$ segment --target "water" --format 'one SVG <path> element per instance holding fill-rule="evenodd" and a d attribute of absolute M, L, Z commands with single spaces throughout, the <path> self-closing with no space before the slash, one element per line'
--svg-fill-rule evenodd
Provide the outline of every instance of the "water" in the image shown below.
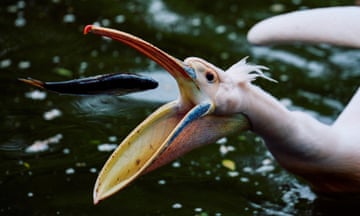
<path fill-rule="evenodd" d="M 227 137 L 212 145 L 199 149 L 156 171 L 140 178 L 123 191 L 96 206 L 92 206 L 92 189 L 98 172 L 116 144 L 120 142 L 132 129 L 161 104 L 176 98 L 177 94 L 170 76 L 154 63 L 123 45 L 92 35 L 82 36 L 82 29 L 85 25 L 94 23 L 119 29 L 135 34 L 155 44 L 180 59 L 190 56 L 203 57 L 221 68 L 226 68 L 248 54 L 251 62 L 268 66 L 272 77 L 281 82 L 275 84 L 260 80 L 255 83 L 274 95 L 291 109 L 300 109 L 325 122 L 332 122 L 358 87 L 360 54 L 358 50 L 332 47 L 324 45 L 312 46 L 295 45 L 289 46 L 255 47 L 247 44 L 245 38 L 247 30 L 259 20 L 286 11 L 324 6 L 324 3 L 309 1 L 274 2 L 260 1 L 245 3 L 237 1 L 218 2 L 198 1 L 193 2 L 152 0 L 102 2 L 53 0 L 41 4 L 34 1 L 4 1 L 0 3 L 1 43 L 0 60 L 1 103 L 0 144 L 0 215 L 93 215 L 106 214 L 135 215 L 323 215 L 357 209 L 355 200 L 331 201 L 317 197 L 304 182 L 282 169 L 268 152 L 260 138 L 249 132 Z M 17 81 L 18 77 L 31 77 L 49 81 L 55 81 L 120 71 L 146 74 L 160 81 L 161 89 L 124 97 L 90 97 L 62 96 L 31 88 Z M 352 1 L 331 1 L 327 5 L 353 4 Z"/>

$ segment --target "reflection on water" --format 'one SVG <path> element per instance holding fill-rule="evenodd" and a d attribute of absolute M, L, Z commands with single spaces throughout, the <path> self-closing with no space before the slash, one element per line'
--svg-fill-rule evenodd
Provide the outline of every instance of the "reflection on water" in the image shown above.
<path fill-rule="evenodd" d="M 54 136 L 44 140 L 38 140 L 36 141 L 25 149 L 25 152 L 28 153 L 38 153 L 42 152 L 49 151 L 50 146 L 48 145 L 51 145 L 59 143 L 63 136 L 61 135 L 63 134 L 58 134 Z"/>
<path fill-rule="evenodd" d="M 25 97 L 26 97 L 33 100 L 45 100 L 46 98 L 47 93 L 46 92 L 35 89 L 25 93 Z"/>
<path fill-rule="evenodd" d="M 174 78 L 168 74 L 163 72 L 157 71 L 153 71 L 150 73 L 142 73 L 142 75 L 146 76 L 150 76 L 154 79 L 159 83 L 159 86 L 155 89 L 153 90 L 129 94 L 128 97 L 139 100 L 158 102 L 165 103 L 171 101 L 176 100 L 179 94 L 179 90 L 178 90 L 176 82 Z"/>
<path fill-rule="evenodd" d="M 269 153 L 260 138 L 249 132 L 223 138 L 214 144 L 195 151 L 156 171 L 140 178 L 126 189 L 97 206 L 92 205 L 92 188 L 99 170 L 111 152 L 130 131 L 161 104 L 176 99 L 178 92 L 175 81 L 158 66 L 136 52 L 120 44 L 94 36 L 82 36 L 82 26 L 93 23 L 120 29 L 133 33 L 153 43 L 180 59 L 190 56 L 202 57 L 225 69 L 248 54 L 251 62 L 269 66 L 271 77 L 280 80 L 278 84 L 260 81 L 256 82 L 278 98 L 291 109 L 299 109 L 307 112 L 324 122 L 332 122 L 358 87 L 360 51 L 322 45 L 309 47 L 300 45 L 267 47 L 253 47 L 246 43 L 245 36 L 248 28 L 261 19 L 281 12 L 329 5 L 337 2 L 290 1 L 286 3 L 261 1 L 243 3 L 238 1 L 217 2 L 199 1 L 191 2 L 151 0 L 101 2 L 53 0 L 42 4 L 32 1 L 1 1 L 0 6 L 0 23 L 4 33 L 0 34 L 0 78 L 2 94 L 0 110 L 2 115 L 0 145 L 0 215 L 96 215 L 116 212 L 127 215 L 324 215 L 331 208 L 334 213 L 345 208 L 354 208 L 350 201 L 341 203 L 325 201 L 316 197 L 305 183 L 283 170 Z M 58 95 L 29 87 L 16 81 L 20 77 L 32 77 L 48 81 L 56 81 L 118 71 L 142 73 L 159 81 L 161 88 L 124 97 L 81 97 Z M 340 4 L 352 4 L 351 0 Z"/>

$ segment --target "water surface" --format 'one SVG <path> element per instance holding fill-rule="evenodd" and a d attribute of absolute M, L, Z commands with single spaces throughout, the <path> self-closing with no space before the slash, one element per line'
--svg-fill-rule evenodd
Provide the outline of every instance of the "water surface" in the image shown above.
<path fill-rule="evenodd" d="M 247 132 L 226 137 L 211 145 L 201 148 L 150 174 L 140 178 L 126 189 L 96 206 L 92 206 L 92 189 L 98 172 L 113 149 L 131 130 L 160 105 L 177 97 L 177 91 L 171 77 L 157 65 L 126 46 L 92 35 L 83 36 L 82 29 L 87 24 L 97 24 L 123 30 L 141 37 L 181 59 L 190 56 L 197 56 L 208 60 L 218 66 L 225 69 L 245 56 L 250 56 L 250 62 L 269 66 L 271 77 L 278 80 L 278 84 L 260 80 L 255 83 L 275 96 L 291 109 L 303 110 L 323 122 L 330 123 L 334 121 L 358 86 L 359 75 L 360 50 L 339 48 L 326 45 L 306 46 L 300 44 L 284 46 L 254 47 L 245 41 L 248 29 L 258 21 L 270 16 L 289 11 L 333 5 L 353 4 L 353 1 L 329 1 L 325 3 L 298 0 L 288 1 L 254 1 L 246 3 L 239 1 L 164 1 L 160 0 L 114 1 L 77 1 L 54 0 L 50 1 L 0 1 L 0 22 L 1 26 L 0 43 L 1 120 L 0 127 L 0 215 L 114 215 L 248 215 L 322 215 L 357 208 L 352 198 L 343 202 L 325 200 L 313 194 L 306 183 L 282 169 L 266 149 L 261 139 L 254 134 Z M 48 81 L 58 81 L 111 72 L 125 72 L 146 74 L 160 81 L 161 88 L 144 93 L 131 95 L 127 97 L 83 97 L 59 95 L 32 88 L 17 81 L 18 77 L 31 77 Z"/>

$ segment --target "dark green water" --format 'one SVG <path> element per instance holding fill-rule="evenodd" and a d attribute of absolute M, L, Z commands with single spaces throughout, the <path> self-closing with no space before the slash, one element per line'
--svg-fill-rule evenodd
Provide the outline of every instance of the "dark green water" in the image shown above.
<path fill-rule="evenodd" d="M 85 25 L 95 23 L 129 32 L 141 37 L 181 59 L 191 55 L 201 57 L 225 69 L 246 55 L 250 57 L 250 61 L 268 66 L 272 77 L 279 80 L 278 84 L 259 80 L 255 82 L 284 102 L 290 108 L 304 110 L 324 122 L 332 122 L 353 94 L 359 83 L 360 51 L 323 45 L 313 46 L 295 45 L 287 46 L 257 47 L 249 45 L 245 40 L 248 29 L 258 21 L 281 12 L 332 5 L 352 4 L 354 1 L 336 1 L 320 2 L 296 0 L 290 1 L 253 1 L 246 3 L 239 1 L 167 1 L 163 0 L 113 1 L 60 0 L 44 1 L 4 1 L 0 2 L 0 80 L 1 84 L 0 159 L 0 215 L 235 215 L 324 215 L 358 209 L 353 199 L 328 201 L 312 193 L 307 184 L 279 167 L 265 147 L 261 139 L 249 132 L 227 137 L 215 144 L 199 149 L 156 171 L 140 178 L 127 188 L 96 206 L 92 205 L 92 190 L 98 172 L 111 152 L 102 148 L 117 144 L 139 123 L 156 108 L 165 102 L 176 98 L 176 90 L 169 75 L 152 62 L 129 48 L 93 35 L 84 36 L 81 31 Z M 125 97 L 90 97 L 62 96 L 34 89 L 17 81 L 18 77 L 31 77 L 49 81 L 57 81 L 112 72 L 129 72 L 144 73 L 159 80 L 162 88 L 140 95 Z M 228 160 L 235 163 L 235 170 L 231 171 L 221 164 Z M 46 148 L 34 150 L 34 144 Z"/>

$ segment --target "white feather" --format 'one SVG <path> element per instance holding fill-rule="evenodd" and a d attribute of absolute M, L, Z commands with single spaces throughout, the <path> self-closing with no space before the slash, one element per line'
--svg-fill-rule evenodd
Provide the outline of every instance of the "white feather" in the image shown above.
<path fill-rule="evenodd" d="M 226 70 L 226 73 L 230 75 L 232 79 L 239 83 L 251 82 L 255 80 L 256 80 L 256 78 L 260 77 L 273 82 L 277 82 L 277 81 L 267 76 L 263 73 L 263 70 L 267 70 L 270 69 L 266 67 L 261 65 L 255 65 L 247 63 L 248 56 L 246 56 Z"/>

